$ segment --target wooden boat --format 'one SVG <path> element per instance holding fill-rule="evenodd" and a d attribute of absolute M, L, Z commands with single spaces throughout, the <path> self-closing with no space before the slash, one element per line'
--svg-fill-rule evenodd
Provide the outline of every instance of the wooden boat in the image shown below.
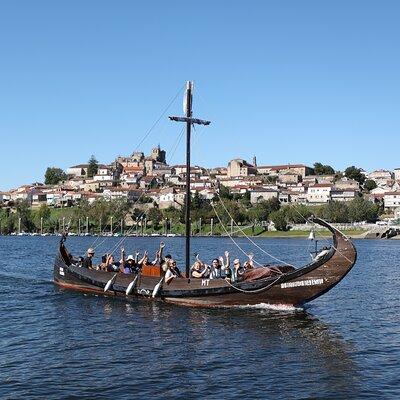
<path fill-rule="evenodd" d="M 274 268 L 275 272 L 269 267 L 256 268 L 245 273 L 241 281 L 233 282 L 223 279 L 202 279 L 190 278 L 190 174 L 186 173 L 186 257 L 185 261 L 186 269 L 185 277 L 175 277 L 168 285 L 164 281 L 163 273 L 160 267 L 145 268 L 137 275 L 99 271 L 80 267 L 65 246 L 65 237 L 61 240 L 54 266 L 54 282 L 63 288 L 114 296 L 120 296 L 130 299 L 141 298 L 193 306 L 204 306 L 209 307 L 251 305 L 263 303 L 300 306 L 324 294 L 340 282 L 355 264 L 357 256 L 356 248 L 345 235 L 328 223 L 315 217 L 314 222 L 328 229 L 332 234 L 332 244 L 329 249 L 316 254 L 312 262 L 298 269 L 288 265 L 279 265 Z M 187 122 L 187 140 L 186 171 L 190 171 L 190 143 L 191 127 L 194 123 L 208 125 L 208 121 L 192 118 L 192 83 L 188 82 L 186 93 L 186 117 L 170 117 L 171 120 Z"/>

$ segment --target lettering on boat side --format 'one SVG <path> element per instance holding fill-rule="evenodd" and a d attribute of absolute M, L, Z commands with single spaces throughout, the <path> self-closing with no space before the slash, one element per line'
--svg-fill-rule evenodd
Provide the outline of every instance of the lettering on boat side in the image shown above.
<path fill-rule="evenodd" d="M 204 286 L 209 286 L 209 281 L 211 280 L 207 279 L 202 279 L 201 285 Z"/>
<path fill-rule="evenodd" d="M 63 267 L 60 267 L 59 269 L 59 273 L 61 276 L 65 276 L 64 270 Z"/>
<path fill-rule="evenodd" d="M 290 282 L 284 283 L 281 284 L 281 288 L 289 288 L 306 286 L 310 286 L 319 285 L 323 284 L 324 280 L 325 279 L 320 278 L 318 279 L 312 279 L 301 281 Z"/>

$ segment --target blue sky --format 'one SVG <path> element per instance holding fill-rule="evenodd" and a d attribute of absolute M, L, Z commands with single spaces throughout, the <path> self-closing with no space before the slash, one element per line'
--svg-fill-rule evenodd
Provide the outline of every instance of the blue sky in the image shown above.
<path fill-rule="evenodd" d="M 249 159 L 256 154 L 259 164 L 324 162 L 341 169 L 353 164 L 368 169 L 400 167 L 400 79 L 400 46 L 399 1 L 378 1 L 181 1 L 12 1 L 0 1 L 0 134 L 2 151 L 0 161 L 0 190 L 42 179 L 47 166 L 67 167 L 87 160 L 92 153 L 102 162 L 111 162 L 117 155 L 130 154 L 187 79 L 195 80 L 195 115 L 212 120 L 212 126 L 196 131 L 193 152 L 194 162 L 206 166 L 226 165 L 231 158 L 239 157 Z M 170 152 L 181 127 L 163 118 L 140 148 L 147 153 L 157 143 Z M 184 152 L 182 141 L 170 163 L 183 162 Z M 182 114 L 182 101 L 180 95 L 168 114 Z"/>

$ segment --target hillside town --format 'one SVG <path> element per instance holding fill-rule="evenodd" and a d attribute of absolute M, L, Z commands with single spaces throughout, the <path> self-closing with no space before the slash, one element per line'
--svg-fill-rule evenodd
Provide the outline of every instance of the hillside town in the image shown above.
<path fill-rule="evenodd" d="M 251 163 L 243 159 L 232 159 L 227 166 L 208 168 L 201 166 L 193 166 L 190 171 L 190 187 L 192 194 L 196 193 L 202 198 L 210 200 L 215 197 L 215 191 L 223 187 L 228 188 L 230 194 L 248 195 L 252 204 L 275 198 L 282 204 L 293 203 L 308 205 L 319 205 L 331 202 L 348 202 L 361 196 L 382 206 L 385 211 L 397 218 L 400 214 L 400 167 L 390 171 L 382 169 L 370 172 L 358 169 L 361 179 L 353 179 L 344 173 L 337 173 L 329 167 L 331 173 L 301 164 L 269 165 L 259 164 L 254 156 Z M 149 198 L 154 205 L 161 209 L 173 207 L 179 209 L 183 206 L 185 197 L 184 190 L 187 170 L 185 165 L 168 165 L 166 152 L 157 145 L 147 157 L 143 152 L 135 151 L 129 156 L 120 156 L 108 164 L 100 164 L 93 158 L 92 169 L 89 163 L 74 165 L 66 170 L 62 180 L 52 183 L 32 183 L 7 191 L 0 191 L 0 204 L 6 206 L 21 201 L 27 201 L 32 208 L 37 208 L 44 204 L 51 207 L 70 207 L 78 204 L 84 200 L 91 203 L 101 198 L 108 200 L 122 199 L 129 203 L 134 203 L 142 196 Z"/>

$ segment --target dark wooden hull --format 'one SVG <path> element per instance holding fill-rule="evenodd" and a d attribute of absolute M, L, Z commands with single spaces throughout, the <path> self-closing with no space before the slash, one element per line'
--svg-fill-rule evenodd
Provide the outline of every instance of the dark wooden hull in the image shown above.
<path fill-rule="evenodd" d="M 68 256 L 62 244 L 54 265 L 54 282 L 63 288 L 114 296 L 122 296 L 130 299 L 143 298 L 192 306 L 218 307 L 225 306 L 252 305 L 263 303 L 276 304 L 284 304 L 298 306 L 308 302 L 324 294 L 342 280 L 355 264 L 357 256 L 356 250 L 352 242 L 341 233 L 324 221 L 315 218 L 316 222 L 330 229 L 333 234 L 333 245 L 329 253 L 320 260 L 309 264 L 294 271 L 280 275 L 252 281 L 239 282 L 232 285 L 222 279 L 207 280 L 197 279 L 191 279 L 189 284 L 186 278 L 176 278 L 168 285 L 164 284 L 156 297 L 152 298 L 153 290 L 161 278 L 146 276 L 140 276 L 132 294 L 128 296 L 124 293 L 136 275 L 118 274 L 111 290 L 104 292 L 105 285 L 113 277 L 113 273 L 91 270 L 68 264 Z"/>

